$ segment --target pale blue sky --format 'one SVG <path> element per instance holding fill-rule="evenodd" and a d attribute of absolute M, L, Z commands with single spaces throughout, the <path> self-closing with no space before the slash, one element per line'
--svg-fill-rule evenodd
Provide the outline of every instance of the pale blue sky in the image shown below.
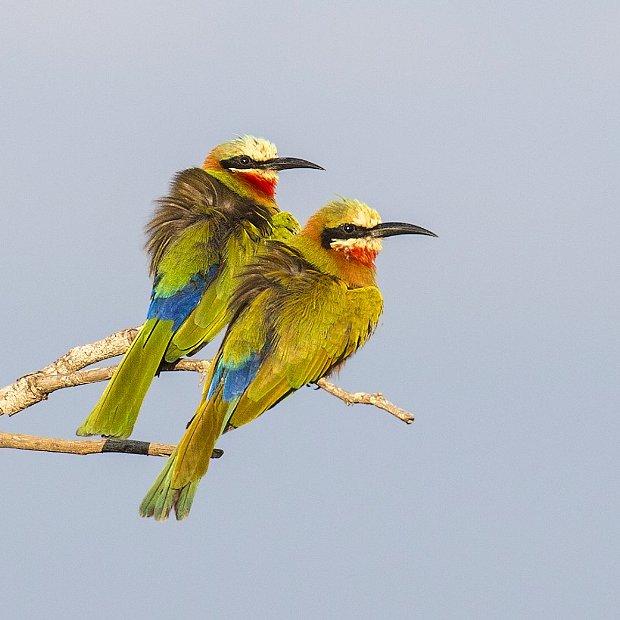
<path fill-rule="evenodd" d="M 282 154 L 303 157 L 324 165 L 327 172 L 294 171 L 282 173 L 279 202 L 303 219 L 338 193 L 367 201 L 387 219 L 411 221 L 439 233 L 440 238 L 388 238 L 377 266 L 387 308 L 373 340 L 345 368 L 338 381 L 350 389 L 379 390 L 418 416 L 411 428 L 371 408 L 348 408 L 323 393 L 305 388 L 255 423 L 224 438 L 225 456 L 208 471 L 188 521 L 159 524 L 138 518 L 136 508 L 164 461 L 116 454 L 84 457 L 2 451 L 3 610 L 8 617 L 123 617 L 144 618 L 616 618 L 620 615 L 619 572 L 619 263 L 620 8 L 616 2 L 265 2 L 182 2 L 5 2 L 0 33 L 0 180 L 2 187 L 3 356 L 0 384 L 41 367 L 69 348 L 143 321 L 149 290 L 142 227 L 175 171 L 198 164 L 213 145 L 242 133 L 272 138 Z M 155 382 L 134 435 L 139 439 L 175 442 L 194 409 L 200 392 L 196 376 L 169 374 Z M 0 418 L 1 430 L 70 438 L 101 393 L 101 385 L 65 391 L 11 419 Z"/>

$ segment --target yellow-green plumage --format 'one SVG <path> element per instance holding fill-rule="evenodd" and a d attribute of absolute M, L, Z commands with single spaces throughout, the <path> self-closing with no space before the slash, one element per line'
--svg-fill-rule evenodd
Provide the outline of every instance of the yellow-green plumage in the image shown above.
<path fill-rule="evenodd" d="M 77 435 L 89 435 L 92 428 L 98 434 L 109 436 L 126 437 L 130 435 L 133 427 L 133 420 L 126 413 L 138 409 L 161 363 L 161 358 L 152 355 L 152 350 L 161 351 L 165 350 L 172 336 L 172 321 L 160 321 L 150 318 L 145 324 L 121 361 L 95 408 L 85 423 L 77 431 Z M 131 391 L 127 391 L 123 385 L 132 385 Z M 122 393 L 123 397 L 119 399 L 118 394 Z"/>
<path fill-rule="evenodd" d="M 302 232 L 287 243 L 269 242 L 268 247 L 244 272 L 230 306 L 234 315 L 208 376 L 202 401 L 173 455 L 140 507 L 141 515 L 165 519 L 173 508 L 178 519 L 186 517 L 199 480 L 207 471 L 210 456 L 218 438 L 227 428 L 240 426 L 253 420 L 293 391 L 330 373 L 365 343 L 375 328 L 382 310 L 382 296 L 376 285 L 373 260 L 380 247 L 379 238 L 393 234 L 414 233 L 433 234 L 412 225 L 381 224 L 377 213 L 359 201 L 343 200 L 329 204 L 312 217 Z"/>
<path fill-rule="evenodd" d="M 174 362 L 182 356 L 193 354 L 212 339 L 229 321 L 228 303 L 237 282 L 237 275 L 268 239 L 285 239 L 300 229 L 293 215 L 280 212 L 274 197 L 278 170 L 297 167 L 321 168 L 304 160 L 278 157 L 274 146 L 265 140 L 246 136 L 216 147 L 206 159 L 203 168 L 193 168 L 180 172 L 173 181 L 169 195 L 160 200 L 154 216 L 147 227 L 147 249 L 150 255 L 153 290 L 147 320 L 134 345 L 129 349 L 95 408 L 76 432 L 80 435 L 98 434 L 119 437 L 130 436 L 146 392 L 163 361 Z"/>
<path fill-rule="evenodd" d="M 237 283 L 237 278 L 243 267 L 251 262 L 260 246 L 266 239 L 286 240 L 299 231 L 299 224 L 290 213 L 278 212 L 271 219 L 271 226 L 267 235 L 264 228 L 260 229 L 248 222 L 232 234 L 223 250 L 221 258 L 221 267 L 217 279 L 203 294 L 200 302 L 174 335 L 165 355 L 166 362 L 171 362 L 185 355 L 191 355 L 213 339 L 228 322 L 230 318 L 228 307 L 231 295 Z"/>

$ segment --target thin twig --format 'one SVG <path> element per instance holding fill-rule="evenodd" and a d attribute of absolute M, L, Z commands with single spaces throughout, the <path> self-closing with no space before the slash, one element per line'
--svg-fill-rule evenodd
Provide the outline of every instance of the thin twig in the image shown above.
<path fill-rule="evenodd" d="M 110 438 L 95 440 L 72 440 L 53 438 L 48 438 L 28 435 L 7 433 L 0 433 L 0 448 L 6 448 L 63 453 L 81 455 L 103 453 L 119 453 L 155 456 L 170 456 L 176 445 L 121 439 L 114 439 Z M 223 451 L 219 449 L 214 449 L 211 458 L 219 458 L 223 455 Z"/>
<path fill-rule="evenodd" d="M 384 410 L 406 423 L 411 425 L 415 418 L 413 414 L 401 408 L 387 400 L 382 393 L 349 392 L 338 386 L 323 378 L 318 381 L 317 385 L 327 392 L 343 401 L 348 405 L 357 404 L 368 404 Z"/>

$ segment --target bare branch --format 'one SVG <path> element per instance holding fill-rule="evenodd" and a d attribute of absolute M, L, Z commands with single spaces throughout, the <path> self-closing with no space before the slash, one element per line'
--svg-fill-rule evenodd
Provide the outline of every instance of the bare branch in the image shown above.
<path fill-rule="evenodd" d="M 0 433 L 0 448 L 11 448 L 25 450 L 43 451 L 81 455 L 103 453 L 119 453 L 155 456 L 169 456 L 175 448 L 175 445 L 129 440 L 107 438 L 96 440 L 73 440 L 50 438 L 19 434 Z M 223 455 L 223 451 L 219 449 L 214 449 L 211 458 L 219 458 Z"/>
<path fill-rule="evenodd" d="M 75 347 L 46 367 L 36 372 L 23 376 L 12 384 L 0 389 L 0 415 L 5 414 L 12 415 L 40 401 L 48 399 L 48 394 L 57 389 L 82 384 L 70 382 L 63 386 L 61 377 L 69 375 L 89 365 L 124 353 L 139 332 L 140 327 L 124 329 L 112 334 L 104 339 L 85 345 Z M 47 389 L 39 384 L 47 377 L 53 377 L 52 384 L 53 389 Z"/>
<path fill-rule="evenodd" d="M 83 368 L 94 363 L 120 355 L 125 353 L 141 329 L 142 325 L 121 330 L 93 343 L 74 347 L 54 362 L 35 374 L 54 375 L 64 375 Z"/>
<path fill-rule="evenodd" d="M 51 364 L 39 371 L 21 377 L 15 383 L 0 389 L 0 415 L 5 414 L 11 416 L 47 398 L 52 393 L 60 389 L 109 380 L 117 366 L 113 366 L 83 370 L 86 366 L 125 353 L 127 349 L 139 331 L 140 327 L 123 330 L 91 344 L 75 347 Z M 209 360 L 195 360 L 184 359 L 162 366 L 163 371 L 191 371 L 206 374 L 210 365 Z"/>
<path fill-rule="evenodd" d="M 323 378 L 318 381 L 317 385 L 327 392 L 343 401 L 348 405 L 357 404 L 368 404 L 384 410 L 406 423 L 411 425 L 415 418 L 413 414 L 386 400 L 382 393 L 367 393 L 363 392 L 351 393 Z"/>
<path fill-rule="evenodd" d="M 47 399 L 48 395 L 59 389 L 108 380 L 112 375 L 117 366 L 82 370 L 89 365 L 125 353 L 127 349 L 139 331 L 140 327 L 125 329 L 93 343 L 73 348 L 57 360 L 41 370 L 22 377 L 12 384 L 0 390 L 0 415 L 4 414 L 13 415 L 40 401 Z M 319 387 L 349 405 L 358 403 L 371 405 L 384 410 L 408 424 L 414 422 L 414 415 L 385 399 L 381 393 L 349 392 L 325 379 L 316 382 Z M 162 371 L 191 371 L 206 374 L 211 361 L 182 359 L 174 363 L 162 365 Z"/>

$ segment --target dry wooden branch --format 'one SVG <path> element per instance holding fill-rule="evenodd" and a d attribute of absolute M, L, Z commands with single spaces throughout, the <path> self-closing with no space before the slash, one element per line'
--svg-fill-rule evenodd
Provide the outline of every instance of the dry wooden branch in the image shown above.
<path fill-rule="evenodd" d="M 13 415 L 47 398 L 53 392 L 60 389 L 108 380 L 112 375 L 117 366 L 81 370 L 87 366 L 118 355 L 124 354 L 139 331 L 140 327 L 125 329 L 93 343 L 73 348 L 53 363 L 40 370 L 22 377 L 12 384 L 0 389 L 0 414 Z M 211 363 L 207 360 L 195 360 L 183 359 L 171 364 L 167 364 L 161 369 L 168 371 L 174 370 L 199 372 L 206 374 Z"/>
<path fill-rule="evenodd" d="M 47 398 L 50 394 L 59 389 L 108 380 L 112 375 L 117 366 L 102 367 L 83 370 L 87 366 L 125 353 L 141 327 L 122 330 L 94 343 L 74 347 L 51 364 L 40 370 L 22 377 L 12 384 L 0 389 L 0 414 L 13 415 Z M 114 451 L 146 454 L 144 446 L 160 446 L 146 442 L 133 442 L 126 440 L 60 440 L 37 437 L 30 437 L 27 442 L 22 435 L 4 434 L 0 447 L 5 447 L 85 454 Z M 325 379 L 316 382 L 319 387 L 349 405 L 358 403 L 371 405 L 384 410 L 408 424 L 414 421 L 414 415 L 386 400 L 381 393 L 349 392 Z M 211 362 L 207 360 L 195 360 L 184 359 L 162 366 L 162 371 L 191 371 L 206 374 Z M 12 437 L 13 445 L 7 445 L 8 437 Z M 27 443 L 31 446 L 39 445 L 47 447 L 25 447 Z M 141 446 L 131 450 L 133 444 Z M 64 446 L 58 450 L 53 446 Z M 118 446 L 114 450 L 110 446 Z"/>
<path fill-rule="evenodd" d="M 361 392 L 351 393 L 323 378 L 318 381 L 317 385 L 327 392 L 343 401 L 346 405 L 359 404 L 368 404 L 384 410 L 408 424 L 412 424 L 415 418 L 413 414 L 386 400 L 382 393 L 371 393 Z"/>
<path fill-rule="evenodd" d="M 62 385 L 62 377 L 69 376 L 91 364 L 124 353 L 135 338 L 140 327 L 120 331 L 93 343 L 72 348 L 68 352 L 46 367 L 36 372 L 21 377 L 14 383 L 0 389 L 0 414 L 12 415 L 42 400 L 47 399 L 49 393 L 61 388 L 81 384 L 77 383 Z M 47 377 L 52 377 L 52 386 L 41 387 Z M 48 389 L 56 385 L 55 389 Z M 110 377 L 102 377 L 102 380 Z"/>
<path fill-rule="evenodd" d="M 12 448 L 16 449 L 64 453 L 81 455 L 103 453 L 119 453 L 155 456 L 169 456 L 176 446 L 169 444 L 163 444 L 132 440 L 114 439 L 110 438 L 95 440 L 73 440 L 50 438 L 19 434 L 5 433 L 0 433 L 0 448 Z M 211 458 L 220 458 L 224 452 L 219 449 L 214 449 Z"/>

